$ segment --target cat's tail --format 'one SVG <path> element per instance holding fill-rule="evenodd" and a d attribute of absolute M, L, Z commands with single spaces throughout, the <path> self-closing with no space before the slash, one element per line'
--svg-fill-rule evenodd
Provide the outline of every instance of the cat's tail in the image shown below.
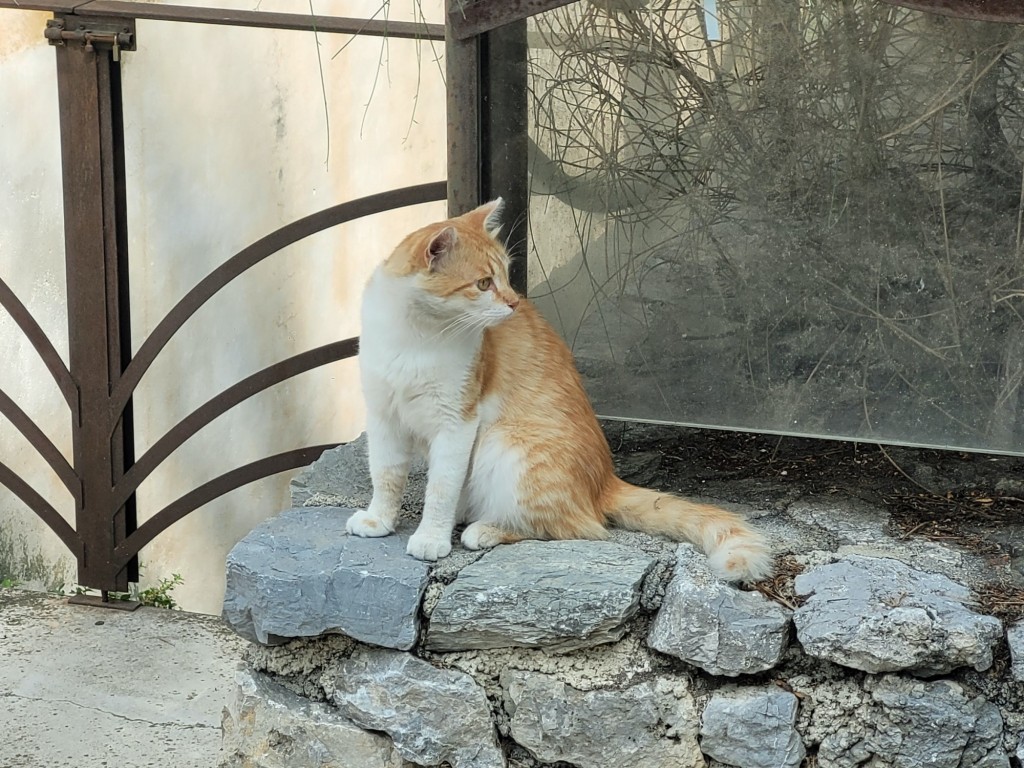
<path fill-rule="evenodd" d="M 708 557 L 709 566 L 716 575 L 725 580 L 750 582 L 765 578 L 771 574 L 773 561 L 766 539 L 753 529 L 739 516 L 714 506 L 690 501 L 680 497 L 634 486 L 615 478 L 616 485 L 607 497 L 605 514 L 609 521 L 623 528 L 668 536 L 673 539 L 690 541 L 700 547 Z"/>

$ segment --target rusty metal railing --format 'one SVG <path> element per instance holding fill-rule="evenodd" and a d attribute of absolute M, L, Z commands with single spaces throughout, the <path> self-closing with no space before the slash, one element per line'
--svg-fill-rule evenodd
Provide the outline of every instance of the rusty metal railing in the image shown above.
<path fill-rule="evenodd" d="M 445 25 L 105 0 L 0 0 L 0 9 L 53 12 L 44 34 L 55 49 L 61 144 L 70 364 L 66 365 L 37 322 L 5 282 L 0 278 L 0 306 L 9 313 L 41 358 L 69 407 L 72 429 L 71 463 L 11 397 L 0 391 L 0 411 L 54 471 L 75 502 L 74 526 L 10 467 L 0 462 L 0 481 L 56 533 L 78 561 L 78 583 L 102 591 L 123 591 L 138 578 L 138 552 L 163 531 L 202 505 L 249 482 L 312 462 L 329 446 L 321 445 L 284 452 L 241 466 L 191 490 L 138 525 L 135 499 L 140 486 L 176 449 L 214 419 L 255 394 L 302 372 L 356 355 L 357 340 L 350 337 L 280 361 L 222 391 L 176 424 L 140 457 L 135 456 L 132 396 L 145 373 L 174 334 L 200 307 L 233 279 L 287 245 L 330 227 L 389 209 L 447 199 L 450 212 L 459 213 L 500 194 L 506 201 L 514 261 L 512 279 L 520 290 L 525 289 L 525 233 L 527 229 L 526 64 L 526 16 L 566 4 L 571 0 L 448 0 Z M 341 204 L 286 225 L 229 258 L 180 300 L 132 355 L 120 53 L 137 49 L 136 19 L 446 41 L 448 181 L 393 190 Z"/>
<path fill-rule="evenodd" d="M 329 445 L 310 446 L 273 455 L 234 469 L 182 495 L 138 525 L 135 496 L 141 484 L 185 441 L 223 413 L 263 390 L 313 368 L 356 355 L 358 339 L 346 338 L 282 360 L 225 389 L 178 422 L 140 457 L 135 458 L 132 397 L 140 381 L 169 340 L 196 311 L 236 277 L 283 248 L 322 230 L 380 212 L 448 198 L 448 186 L 444 181 L 397 189 L 342 203 L 281 227 L 226 260 L 180 299 L 131 356 L 126 203 L 120 69 L 120 52 L 136 48 L 135 18 L 444 40 L 444 26 L 376 20 L 164 6 L 133 2 L 54 0 L 43 2 L 0 0 L 0 8 L 53 11 L 45 34 L 55 48 L 61 138 L 70 365 L 66 365 L 27 308 L 0 277 L 0 306 L 9 313 L 54 378 L 70 410 L 73 461 L 69 460 L 9 396 L 0 390 L 0 411 L 49 465 L 75 501 L 74 526 L 10 467 L 0 462 L 0 482 L 40 517 L 58 536 L 78 561 L 78 583 L 103 591 L 121 591 L 138 578 L 137 555 L 143 546 L 198 507 L 249 482 L 313 462 Z"/>

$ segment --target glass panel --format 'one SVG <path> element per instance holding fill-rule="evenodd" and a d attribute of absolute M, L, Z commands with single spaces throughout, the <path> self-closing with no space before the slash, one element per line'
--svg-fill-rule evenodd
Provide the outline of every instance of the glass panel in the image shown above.
<path fill-rule="evenodd" d="M 943 17 L 873 2 L 713 0 L 592 0 L 544 14 L 531 21 L 531 295 L 571 345 L 598 412 L 610 417 L 970 449 L 1024 452 L 1024 425 L 1018 415 L 1024 366 L 1024 249 L 1022 245 L 1024 134 L 1024 27 Z"/>

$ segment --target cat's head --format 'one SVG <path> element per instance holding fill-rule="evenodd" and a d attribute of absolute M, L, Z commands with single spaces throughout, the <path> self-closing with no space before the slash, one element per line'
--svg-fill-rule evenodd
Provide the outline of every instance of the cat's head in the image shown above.
<path fill-rule="evenodd" d="M 413 299 L 419 311 L 437 320 L 454 323 L 452 331 L 492 326 L 511 316 L 519 304 L 520 298 L 510 285 L 508 272 L 510 259 L 503 244 L 498 238 L 503 201 L 499 198 L 461 216 L 420 229 L 407 237 L 387 261 L 386 270 L 393 275 L 410 278 L 413 285 Z"/>

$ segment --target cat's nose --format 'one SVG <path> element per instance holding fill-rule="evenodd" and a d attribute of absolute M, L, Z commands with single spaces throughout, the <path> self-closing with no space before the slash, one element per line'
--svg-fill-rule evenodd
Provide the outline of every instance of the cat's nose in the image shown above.
<path fill-rule="evenodd" d="M 510 308 L 510 309 L 515 310 L 520 303 L 520 299 L 517 295 L 513 295 L 513 297 L 505 301 Z"/>

